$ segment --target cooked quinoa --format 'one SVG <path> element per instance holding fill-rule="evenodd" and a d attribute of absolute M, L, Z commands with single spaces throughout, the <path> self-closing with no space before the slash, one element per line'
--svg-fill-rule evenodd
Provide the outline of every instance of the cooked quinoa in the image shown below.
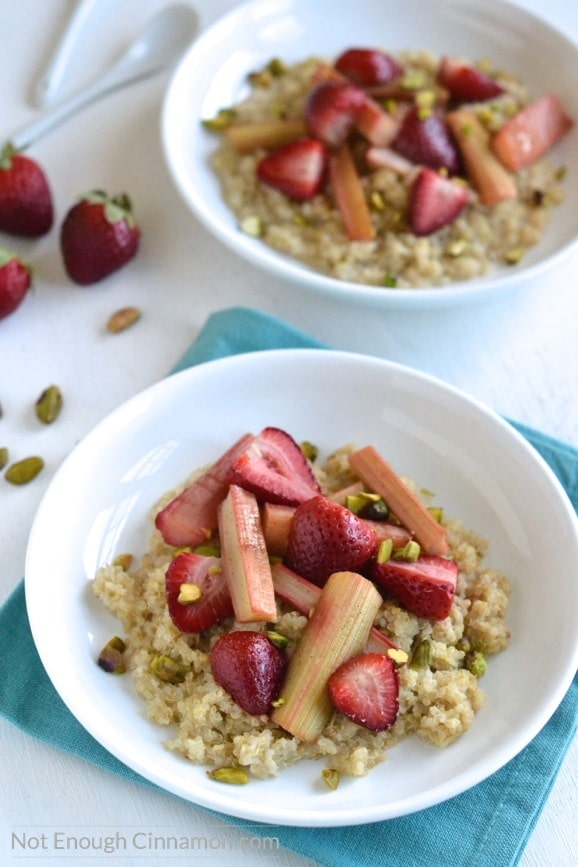
<path fill-rule="evenodd" d="M 265 150 L 239 155 L 225 135 L 213 158 L 213 166 L 221 182 L 223 197 L 238 219 L 239 227 L 257 235 L 266 244 L 316 270 L 340 280 L 381 287 L 414 288 L 445 285 L 484 276 L 496 265 L 516 265 L 540 239 L 554 207 L 564 199 L 561 182 L 563 171 L 548 160 L 542 160 L 514 175 L 519 196 L 490 207 L 482 205 L 471 189 L 469 204 L 456 221 L 427 237 L 416 237 L 407 228 L 408 195 L 414 173 L 402 177 L 387 167 L 362 174 L 362 182 L 376 232 L 374 241 L 350 241 L 345 234 L 343 223 L 329 187 L 309 201 L 297 202 L 258 181 L 255 169 Z M 311 58 L 284 68 L 281 74 L 254 75 L 251 94 L 233 108 L 235 125 L 276 117 L 300 118 L 315 70 L 327 58 Z M 505 92 L 499 98 L 468 106 L 492 133 L 531 100 L 522 82 L 506 72 L 490 70 Z M 430 52 L 405 52 L 399 55 L 408 77 L 425 76 L 426 86 L 434 84 L 440 58 Z M 487 62 L 478 64 L 488 72 Z"/>
<path fill-rule="evenodd" d="M 343 775 L 361 776 L 386 758 L 387 750 L 411 734 L 439 747 L 446 747 L 469 729 L 486 698 L 477 677 L 464 667 L 464 655 L 469 648 L 481 649 L 486 658 L 505 649 L 510 639 L 505 619 L 510 589 L 507 577 L 484 564 L 487 544 L 458 520 L 443 518 L 451 554 L 461 567 L 451 615 L 440 623 L 421 619 L 398 607 L 393 601 L 385 600 L 373 623 L 409 655 L 409 663 L 399 665 L 399 712 L 395 724 L 385 732 L 368 731 L 336 711 L 322 735 L 313 743 L 302 743 L 264 716 L 250 716 L 213 680 L 208 653 L 220 635 L 233 629 L 266 630 L 267 624 L 239 624 L 230 619 L 201 634 L 183 634 L 175 627 L 168 613 L 165 594 L 165 572 L 175 550 L 164 543 L 158 530 L 153 529 L 146 552 L 135 569 L 117 563 L 100 568 L 92 585 L 96 595 L 122 623 L 122 635 L 126 645 L 126 664 L 150 720 L 169 729 L 165 741 L 167 748 L 181 754 L 195 764 L 216 767 L 240 767 L 256 778 L 270 778 L 304 758 L 320 759 Z M 346 460 L 353 447 L 346 447 L 333 454 L 317 472 L 325 492 L 339 489 L 353 479 Z M 289 652 L 306 624 L 306 617 L 278 602 L 279 617 L 274 630 L 290 638 Z M 183 669 L 185 679 L 180 683 L 166 683 L 151 671 L 151 661 L 159 655 L 167 656 Z M 415 648 L 422 642 L 429 642 L 430 665 L 415 666 Z M 178 492 L 172 490 L 155 506 L 150 519 Z"/>

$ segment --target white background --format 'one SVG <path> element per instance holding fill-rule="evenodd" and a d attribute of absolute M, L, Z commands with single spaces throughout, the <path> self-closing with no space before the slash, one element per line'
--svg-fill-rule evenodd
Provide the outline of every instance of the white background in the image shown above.
<path fill-rule="evenodd" d="M 444 312 L 355 312 L 338 303 L 317 300 L 257 272 L 215 242 L 185 208 L 170 182 L 160 146 L 159 117 L 167 75 L 120 92 L 81 113 L 37 144 L 32 151 L 44 165 L 52 183 L 57 211 L 56 227 L 46 238 L 33 242 L 4 238 L 0 242 L 20 251 L 36 268 L 35 288 L 15 315 L 0 322 L 0 446 L 9 445 L 13 459 L 37 452 L 46 459 L 46 469 L 29 487 L 13 488 L 0 480 L 0 603 L 9 595 L 23 575 L 27 536 L 37 505 L 56 468 L 77 441 L 114 407 L 164 375 L 178 361 L 211 311 L 239 304 L 258 307 L 286 319 L 337 348 L 368 352 L 426 370 L 456 385 L 506 416 L 533 426 L 578 446 L 578 316 L 577 255 L 563 264 L 544 283 L 529 288 L 525 295 Z M 160 834 L 235 835 L 231 826 L 169 796 L 135 785 L 40 743 L 0 719 L 0 850 L 3 864 L 37 864 L 40 852 L 23 859 L 10 850 L 11 833 L 24 827 L 33 837 L 58 827 L 69 833 L 94 834 L 97 825 L 110 835 L 153 830 Z M 58 252 L 58 224 L 75 196 L 95 187 L 131 194 L 144 234 L 139 258 L 115 277 L 97 286 L 81 289 L 66 279 Z M 33 86 L 73 6 L 72 0 L 20 0 L 0 5 L 2 103 L 0 113 L 2 139 L 37 115 L 31 100 Z M 68 81 L 69 93 L 93 79 L 112 61 L 140 23 L 168 0 L 101 0 L 78 47 Z M 578 747 L 574 744 L 564 763 L 551 796 L 520 862 L 523 867 L 569 867 L 575 863 Z M 524 4 L 578 40 L 578 6 L 560 0 L 525 0 Z M 208 859 L 194 858 L 194 863 L 296 866 L 308 863 L 290 853 L 253 851 Z M 41 429 L 32 408 L 41 390 L 56 382 L 65 395 L 65 409 L 56 426 Z M 103 328 L 110 313 L 127 303 L 140 307 L 144 317 L 131 331 L 112 337 Z M 231 0 L 197 0 L 202 27 L 236 4 Z"/>

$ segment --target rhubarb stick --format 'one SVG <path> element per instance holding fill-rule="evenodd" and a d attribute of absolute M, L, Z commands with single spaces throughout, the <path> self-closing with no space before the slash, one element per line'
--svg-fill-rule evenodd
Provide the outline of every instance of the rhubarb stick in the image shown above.
<path fill-rule="evenodd" d="M 332 155 L 329 162 L 330 177 L 336 201 L 342 216 L 348 238 L 355 241 L 372 241 L 376 235 L 371 219 L 371 215 L 366 201 L 364 189 L 357 171 L 349 146 L 345 143 L 338 148 Z"/>
<path fill-rule="evenodd" d="M 517 198 L 517 187 L 512 177 L 491 150 L 490 136 L 475 115 L 466 109 L 451 111 L 446 116 L 446 121 L 455 139 L 465 164 L 468 176 L 479 195 L 482 203 L 486 205 L 493 205 L 503 200 Z"/>
<path fill-rule="evenodd" d="M 301 119 L 273 119 L 229 126 L 225 131 L 225 135 L 229 138 L 238 153 L 245 154 L 261 148 L 271 150 L 280 147 L 306 135 L 306 129 L 305 122 Z"/>
<path fill-rule="evenodd" d="M 309 616 L 317 603 L 321 594 L 321 588 L 301 576 L 281 563 L 277 563 L 272 568 L 273 581 L 276 594 L 300 613 Z M 397 650 L 397 645 L 390 639 L 376 628 L 372 627 L 365 650 L 377 653 L 387 653 L 391 650 Z"/>
<path fill-rule="evenodd" d="M 220 506 L 218 519 L 221 544 L 221 558 L 223 571 L 229 588 L 236 620 L 241 623 L 276 621 L 277 616 L 272 574 L 262 530 L 257 500 L 253 494 L 236 485 L 230 485 L 228 493 Z"/>
<path fill-rule="evenodd" d="M 381 596 L 371 582 L 354 572 L 336 572 L 331 575 L 323 588 L 313 612 L 294 650 L 281 691 L 279 705 L 272 714 L 272 720 L 300 740 L 310 742 L 319 737 L 332 715 L 333 707 L 327 685 L 328 677 L 343 662 L 361 652 L 365 647 L 373 621 L 382 602 Z"/>
<path fill-rule="evenodd" d="M 368 446 L 353 453 L 348 457 L 350 465 L 368 487 L 380 495 L 395 514 L 405 528 L 412 533 L 426 553 L 442 556 L 448 552 L 449 548 L 447 541 L 445 528 L 441 525 L 389 464 L 377 451 L 373 446 Z"/>

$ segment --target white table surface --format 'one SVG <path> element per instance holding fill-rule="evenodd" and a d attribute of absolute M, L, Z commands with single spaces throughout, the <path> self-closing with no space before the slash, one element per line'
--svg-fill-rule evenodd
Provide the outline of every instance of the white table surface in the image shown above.
<path fill-rule="evenodd" d="M 338 348 L 372 353 L 420 368 L 447 380 L 509 417 L 535 427 L 578 446 L 578 291 L 576 275 L 578 255 L 567 261 L 544 284 L 528 288 L 526 296 L 436 313 L 353 312 L 335 303 L 327 314 L 327 304 L 260 274 L 220 246 L 187 211 L 169 180 L 160 145 L 159 114 L 168 77 L 164 75 L 114 94 L 54 130 L 32 149 L 51 179 L 58 214 L 54 230 L 35 243 L 4 237 L 0 241 L 20 251 L 37 269 L 36 289 L 14 315 L 0 322 L 0 445 L 8 445 L 14 458 L 40 452 L 47 468 L 31 485 L 16 489 L 0 480 L 0 603 L 9 595 L 23 575 L 27 537 L 36 508 L 54 472 L 76 442 L 115 407 L 165 374 L 189 345 L 210 312 L 236 304 L 252 305 L 277 315 Z M 12 846 L 12 832 L 25 830 L 33 837 L 57 829 L 80 836 L 98 832 L 180 834 L 235 838 L 238 848 L 193 858 L 194 864 L 297 866 L 309 863 L 286 851 L 243 850 L 238 831 L 169 795 L 148 790 L 36 741 L 0 718 L 0 860 L 3 865 L 33 865 L 44 859 L 42 851 L 23 852 Z M 65 277 L 58 251 L 58 224 L 75 195 L 96 187 L 130 193 L 144 232 L 138 259 L 113 279 L 88 289 L 75 286 Z M 0 3 L 1 138 L 36 116 L 31 97 L 33 87 L 72 7 L 72 0 L 19 0 Z M 552 793 L 520 862 L 523 867 L 570 867 L 576 863 L 577 838 L 578 746 L 576 742 L 565 759 Z M 104 69 L 141 21 L 168 0 L 98 0 L 97 11 L 75 54 L 68 89 L 72 91 Z M 523 0 L 528 6 L 578 40 L 578 6 L 562 0 Z M 42 389 L 57 382 L 65 396 L 65 410 L 56 425 L 40 429 L 32 408 Z M 113 337 L 104 331 L 108 314 L 130 303 L 142 309 L 144 318 L 132 330 Z M 197 0 L 202 27 L 236 4 L 231 0 Z M 143 858 L 95 857 L 91 863 L 141 863 Z M 152 863 L 171 864 L 174 858 L 156 853 Z M 51 853 L 48 864 L 70 863 L 70 859 Z"/>

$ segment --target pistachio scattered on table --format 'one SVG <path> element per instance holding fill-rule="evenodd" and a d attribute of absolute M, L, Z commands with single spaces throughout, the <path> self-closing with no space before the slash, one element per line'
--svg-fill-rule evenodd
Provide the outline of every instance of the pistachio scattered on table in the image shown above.
<path fill-rule="evenodd" d="M 115 311 L 109 318 L 106 325 L 107 331 L 112 334 L 120 333 L 135 324 L 141 317 L 141 311 L 136 307 L 132 306 L 128 306 Z"/>
<path fill-rule="evenodd" d="M 35 410 L 38 420 L 47 425 L 51 424 L 59 417 L 63 404 L 63 397 L 60 388 L 56 385 L 49 385 L 41 394 L 37 400 L 35 406 Z"/>
<path fill-rule="evenodd" d="M 41 472 L 44 467 L 44 460 L 38 456 L 30 456 L 12 464 L 5 472 L 5 479 L 12 484 L 17 485 L 24 485 L 31 481 Z"/>

